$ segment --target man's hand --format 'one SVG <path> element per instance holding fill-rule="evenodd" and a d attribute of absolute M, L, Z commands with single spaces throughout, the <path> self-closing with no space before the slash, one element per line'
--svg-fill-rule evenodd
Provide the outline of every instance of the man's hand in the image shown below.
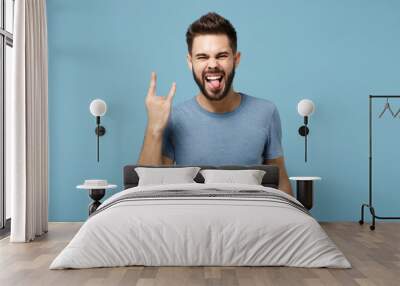
<path fill-rule="evenodd" d="M 143 165 L 154 165 L 171 164 L 172 160 L 168 159 L 162 155 L 162 143 L 164 130 L 168 122 L 171 110 L 172 100 L 175 94 L 176 86 L 174 82 L 167 96 L 156 96 L 156 74 L 152 72 L 150 84 L 145 101 L 148 117 L 147 127 L 141 152 L 139 156 L 138 164 Z"/>
<path fill-rule="evenodd" d="M 264 164 L 269 165 L 277 165 L 279 168 L 279 189 L 284 192 L 292 196 L 293 196 L 293 194 L 286 170 L 284 162 L 284 156 L 273 159 L 269 159 L 264 161 Z"/>
<path fill-rule="evenodd" d="M 156 96 L 156 73 L 152 71 L 151 77 L 150 84 L 146 98 L 145 103 L 147 111 L 148 119 L 148 127 L 151 132 L 158 133 L 162 133 L 165 128 L 166 127 L 171 110 L 172 102 L 176 89 L 176 83 L 174 82 L 167 96 Z"/>

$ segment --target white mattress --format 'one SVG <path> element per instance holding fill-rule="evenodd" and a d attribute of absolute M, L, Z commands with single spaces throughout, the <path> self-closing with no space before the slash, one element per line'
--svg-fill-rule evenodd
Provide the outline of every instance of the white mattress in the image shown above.
<path fill-rule="evenodd" d="M 350 263 L 332 241 L 314 218 L 289 204 L 255 198 L 215 197 L 194 197 L 154 198 L 134 200 L 125 200 L 112 204 L 119 198 L 134 192 L 173 190 L 193 190 L 203 191 L 210 189 L 221 191 L 244 190 L 259 190 L 288 199 L 299 204 L 297 200 L 276 189 L 254 185 L 228 184 L 204 184 L 192 183 L 184 184 L 145 186 L 131 188 L 116 194 L 108 199 L 99 207 L 99 211 L 85 222 L 71 241 L 50 265 L 50 269 L 103 267 L 135 265 L 156 266 L 278 266 L 350 268 Z"/>

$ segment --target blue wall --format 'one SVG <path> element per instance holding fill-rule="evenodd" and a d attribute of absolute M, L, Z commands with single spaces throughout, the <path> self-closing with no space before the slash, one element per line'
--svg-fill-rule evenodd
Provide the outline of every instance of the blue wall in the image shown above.
<path fill-rule="evenodd" d="M 49 220 L 54 221 L 80 221 L 86 219 L 89 199 L 85 191 L 74 188 L 86 178 L 103 178 L 122 186 L 122 166 L 137 162 L 147 121 L 144 101 L 152 69 L 158 72 L 158 93 L 165 95 L 173 81 L 177 82 L 176 104 L 193 96 L 199 91 L 186 64 L 185 32 L 190 23 L 208 11 L 216 11 L 230 20 L 238 31 L 238 49 L 242 52 L 242 60 L 233 83 L 236 90 L 273 101 L 279 109 L 282 121 L 284 149 L 289 176 L 316 175 L 324 178 L 316 184 L 314 215 L 320 221 L 358 221 L 360 203 L 367 200 L 368 189 L 368 94 L 400 94 L 400 31 L 400 1 L 347 0 L 335 1 L 205 1 L 174 1 L 48 0 L 49 83 L 50 157 L 50 177 Z M 400 168 L 399 131 L 400 119 L 375 119 L 375 201 L 379 215 L 395 215 L 400 205 L 399 172 Z M 296 110 L 297 102 L 303 98 L 310 98 L 316 103 L 316 111 L 310 119 L 309 162 L 305 164 L 303 156 L 304 142 L 296 132 L 302 121 Z M 96 162 L 95 120 L 89 112 L 89 103 L 96 98 L 102 98 L 107 102 L 109 109 L 102 122 L 108 132 L 101 140 L 101 163 Z M 375 103 L 374 115 L 378 114 L 385 102 Z M 400 100 L 392 103 L 396 110 L 400 107 Z"/>

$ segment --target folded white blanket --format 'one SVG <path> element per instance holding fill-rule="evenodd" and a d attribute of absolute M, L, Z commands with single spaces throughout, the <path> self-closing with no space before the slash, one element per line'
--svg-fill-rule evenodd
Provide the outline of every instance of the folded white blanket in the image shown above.
<path fill-rule="evenodd" d="M 254 185 L 232 184 L 206 184 L 190 183 L 185 184 L 142 186 L 125 190 L 107 199 L 99 208 L 84 224 L 72 240 L 50 265 L 50 269 L 104 267 L 134 265 L 159 266 L 217 265 L 222 266 L 284 266 L 350 268 L 350 264 L 329 238 L 315 219 L 311 217 L 296 199 L 276 189 Z"/>

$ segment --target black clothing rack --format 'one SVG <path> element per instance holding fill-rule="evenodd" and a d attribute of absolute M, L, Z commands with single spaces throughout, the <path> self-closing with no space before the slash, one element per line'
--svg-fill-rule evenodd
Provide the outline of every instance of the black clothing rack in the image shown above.
<path fill-rule="evenodd" d="M 400 95 L 369 95 L 369 202 L 368 204 L 364 203 L 362 204 L 361 209 L 361 219 L 359 220 L 359 224 L 363 225 L 364 221 L 364 207 L 368 207 L 372 216 L 372 225 L 370 225 L 370 229 L 373 230 L 375 229 L 375 219 L 389 220 L 392 219 L 400 219 L 400 217 L 385 217 L 376 215 L 372 200 L 372 103 L 373 99 L 380 99 L 385 98 L 383 99 L 396 98 L 400 98 Z"/>

